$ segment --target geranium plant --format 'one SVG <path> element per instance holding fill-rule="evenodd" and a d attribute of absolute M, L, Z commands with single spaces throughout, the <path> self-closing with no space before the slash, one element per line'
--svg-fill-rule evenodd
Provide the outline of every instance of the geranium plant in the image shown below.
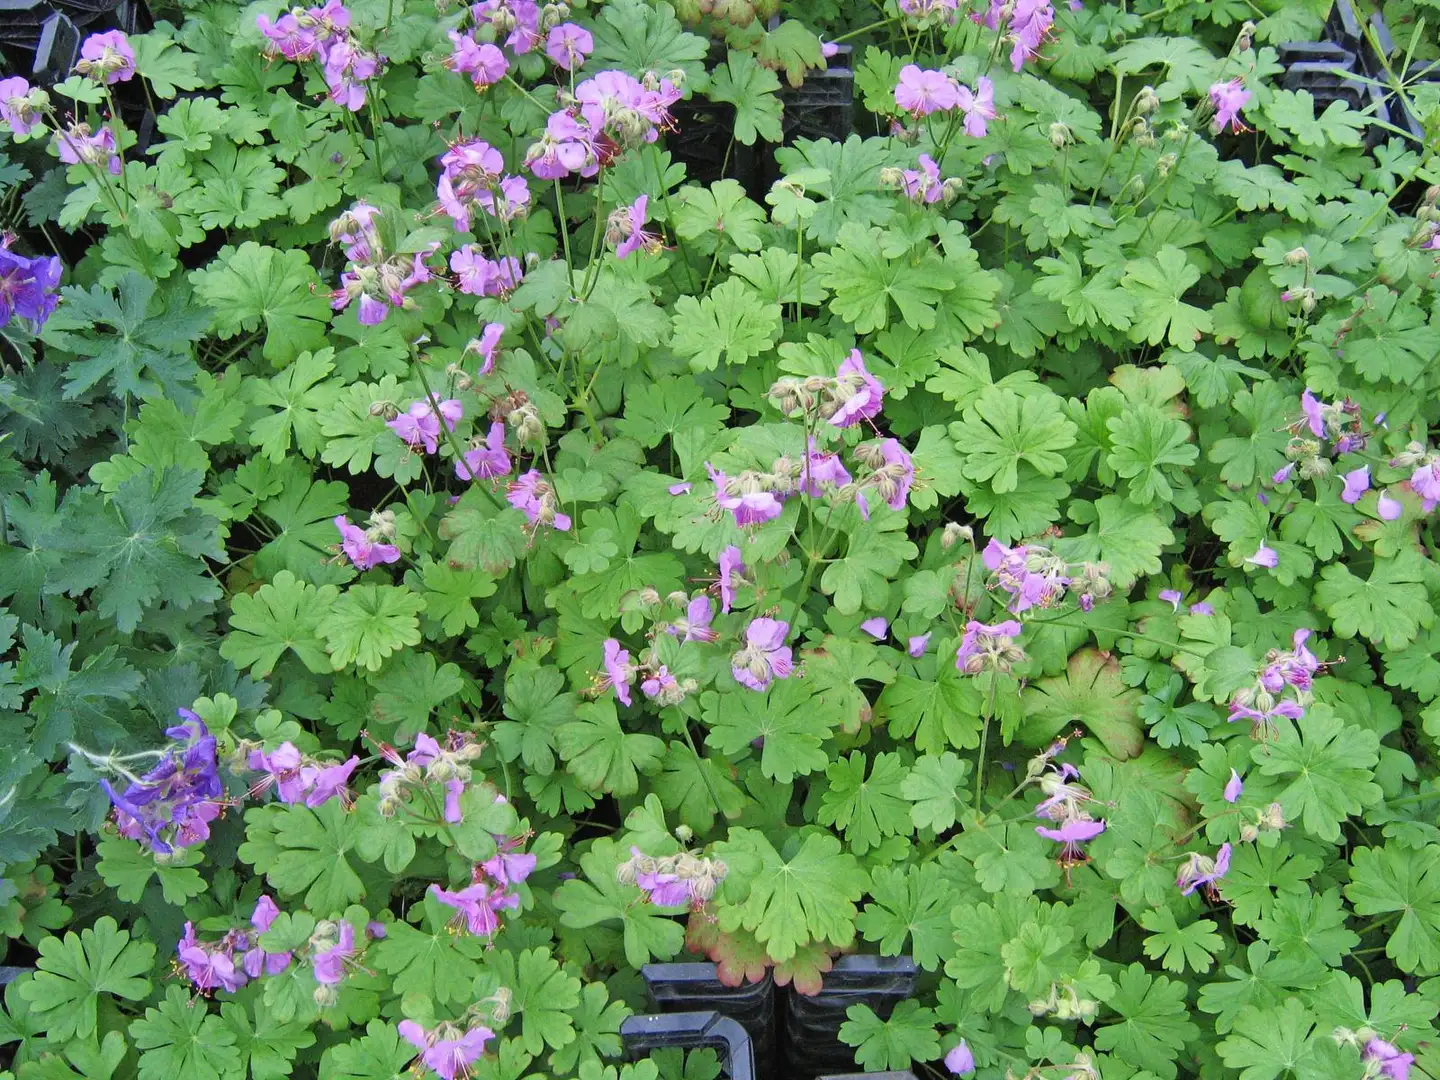
<path fill-rule="evenodd" d="M 9 964 L 0 1045 L 18 1080 L 466 1077 L 707 1078 L 719 1065 L 704 1053 L 624 1062 L 620 1022 L 646 1005 L 642 964 L 707 957 L 730 986 L 765 979 L 814 995 L 842 952 L 912 955 L 922 972 L 916 997 L 887 1016 L 856 1004 L 837 1033 L 864 1069 L 996 1077 L 1393 1077 L 1440 1068 L 1429 1046 L 1440 997 L 1440 838 L 1434 819 L 1440 680 L 1434 512 L 1440 502 L 1437 121 L 1433 87 L 1398 86 L 1428 144 L 1281 84 L 1276 43 L 1317 34 L 1322 13 L 1215 5 L 902 2 L 864 20 L 823 5 L 440 3 L 373 0 L 286 9 L 194 1 L 145 34 L 96 31 L 62 83 L 0 79 L 7 237 L 0 249 L 0 700 L 10 750 L 0 767 L 0 902 Z M 785 141 L 787 90 L 824 71 L 851 44 L 859 120 L 843 139 Z M 693 181 L 676 136 L 702 99 L 730 125 L 707 133 L 733 176 Z M 1420 10 L 1396 65 L 1435 53 Z"/>

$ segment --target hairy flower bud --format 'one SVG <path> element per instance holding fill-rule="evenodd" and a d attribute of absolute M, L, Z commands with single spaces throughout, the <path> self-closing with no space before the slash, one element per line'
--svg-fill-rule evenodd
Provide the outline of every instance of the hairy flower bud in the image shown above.
<path fill-rule="evenodd" d="M 1135 110 L 1141 117 L 1157 111 L 1160 105 L 1160 100 L 1153 87 L 1147 85 L 1141 89 L 1135 100 Z"/>
<path fill-rule="evenodd" d="M 1061 149 L 1074 143 L 1073 133 L 1068 125 L 1058 121 L 1050 124 L 1048 131 L 1048 136 L 1052 146 L 1056 149 Z"/>
<path fill-rule="evenodd" d="M 1288 251 L 1284 256 L 1284 261 L 1286 265 L 1293 266 L 1308 263 L 1310 259 L 1309 251 L 1302 245 Z"/>
<path fill-rule="evenodd" d="M 339 988 L 333 985 L 321 984 L 316 986 L 312 996 L 315 1005 L 321 1009 L 331 1008 L 338 1004 L 339 996 Z"/>
<path fill-rule="evenodd" d="M 973 543 L 974 533 L 971 527 L 957 524 L 952 522 L 946 524 L 941 534 L 941 543 L 942 549 L 948 551 L 960 542 Z"/>

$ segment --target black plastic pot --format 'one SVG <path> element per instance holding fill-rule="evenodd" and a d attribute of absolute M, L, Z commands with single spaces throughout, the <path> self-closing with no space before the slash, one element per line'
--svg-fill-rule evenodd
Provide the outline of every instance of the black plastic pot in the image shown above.
<path fill-rule="evenodd" d="M 716 964 L 704 962 L 644 965 L 641 972 L 654 1007 L 660 1012 L 716 1011 L 739 1022 L 750 1036 L 761 1074 L 766 1074 L 766 1064 L 773 1058 L 776 1044 L 775 985 L 769 973 L 759 982 L 730 988 L 719 981 Z"/>
<path fill-rule="evenodd" d="M 913 1072 L 907 1071 L 890 1071 L 879 1073 L 860 1073 L 830 1074 L 817 1078 L 817 1080 L 917 1080 Z"/>
<path fill-rule="evenodd" d="M 854 73 L 850 66 L 852 47 L 841 44 L 825 70 L 809 73 L 799 88 L 784 86 L 778 95 L 783 105 L 782 127 L 785 145 L 792 143 L 796 138 L 827 139 L 843 142 L 853 130 L 854 112 Z"/>
<path fill-rule="evenodd" d="M 142 0 L 0 0 L 0 46 L 13 69 L 39 85 L 50 85 L 68 76 L 78 58 L 82 39 L 92 33 L 118 29 L 130 35 L 147 29 L 153 22 Z"/>
<path fill-rule="evenodd" d="M 821 991 L 813 996 L 790 993 L 785 1024 L 784 1056 L 789 1067 L 788 1075 L 813 1075 L 854 1068 L 854 1048 L 839 1041 L 838 1030 L 847 1019 L 846 1012 L 853 1005 L 866 1004 L 881 1018 L 888 1019 L 898 1002 L 913 996 L 918 973 L 917 965 L 911 957 L 854 956 L 841 957 L 826 975 Z"/>
<path fill-rule="evenodd" d="M 718 1051 L 725 1074 L 732 1080 L 755 1080 L 755 1065 L 752 1043 L 745 1029 L 738 1021 L 713 1010 L 702 1011 L 633 1015 L 622 1023 L 620 1033 L 627 1055 L 633 1059 L 642 1057 L 655 1050 L 670 1048 L 690 1049 L 709 1048 Z"/>

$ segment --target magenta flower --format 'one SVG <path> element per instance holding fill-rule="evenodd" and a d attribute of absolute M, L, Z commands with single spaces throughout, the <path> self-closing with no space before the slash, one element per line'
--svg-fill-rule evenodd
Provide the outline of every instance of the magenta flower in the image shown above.
<path fill-rule="evenodd" d="M 822 498 L 826 490 L 850 483 L 852 478 L 844 466 L 838 454 L 818 450 L 813 435 L 809 440 L 806 467 L 801 488 L 804 493 L 814 498 Z"/>
<path fill-rule="evenodd" d="M 1296 722 L 1304 717 L 1304 708 L 1298 702 L 1287 699 L 1276 702 L 1267 710 L 1257 710 L 1237 699 L 1231 701 L 1227 722 L 1233 722 L 1244 719 L 1251 723 L 1253 735 L 1275 729 L 1275 717 L 1283 717 Z"/>
<path fill-rule="evenodd" d="M 456 910 L 453 922 L 464 925 L 470 934 L 481 937 L 491 937 L 498 931 L 500 924 L 499 911 L 517 908 L 520 899 L 501 890 L 495 891 L 486 883 L 476 883 L 454 892 L 443 889 L 438 884 L 432 884 L 429 890 L 440 902 Z"/>
<path fill-rule="evenodd" d="M 931 637 L 932 633 L 928 632 L 922 635 L 913 636 L 908 639 L 907 646 L 908 655 L 914 658 L 919 658 L 924 655 Z"/>
<path fill-rule="evenodd" d="M 443 420 L 446 430 L 451 431 L 463 416 L 463 406 L 458 400 L 448 399 L 438 402 L 438 415 L 427 398 L 413 402 L 407 412 L 387 421 L 387 426 L 393 431 L 412 449 L 423 447 L 426 453 L 437 453 L 440 434 L 440 426 Z"/>
<path fill-rule="evenodd" d="M 336 943 L 328 949 L 316 953 L 312 959 L 312 967 L 315 978 L 320 983 L 326 985 L 337 985 L 343 980 L 349 962 L 355 954 L 354 930 L 350 922 L 342 920 L 339 924 L 338 937 Z"/>
<path fill-rule="evenodd" d="M 1262 542 L 1253 555 L 1244 559 L 1245 563 L 1265 568 L 1275 568 L 1278 564 L 1279 558 L 1277 552 L 1266 544 Z"/>
<path fill-rule="evenodd" d="M 1302 392 L 1301 401 L 1302 409 L 1310 430 L 1315 437 L 1322 440 L 1328 438 L 1327 423 L 1323 404 L 1307 389 Z"/>
<path fill-rule="evenodd" d="M 466 353 L 476 353 L 482 357 L 482 364 L 477 374 L 481 376 L 490 374 L 494 369 L 497 353 L 505 331 L 504 323 L 491 322 L 486 324 L 480 337 L 472 340 L 467 344 Z"/>
<path fill-rule="evenodd" d="M 1032 607 L 1046 607 L 1060 598 L 1071 581 L 1064 573 L 1064 562 L 1049 556 L 1044 548 L 1021 544 L 1011 548 L 991 539 L 982 553 L 983 564 L 995 574 L 997 584 L 1011 595 L 1010 611 L 1018 614 Z"/>
<path fill-rule="evenodd" d="M 740 486 L 744 484 L 744 477 L 735 485 L 737 490 L 732 493 L 732 485 L 729 477 L 706 462 L 706 468 L 715 490 L 715 500 L 721 508 L 731 511 L 737 526 L 743 528 L 764 523 L 778 517 L 783 508 L 781 502 L 772 492 L 765 490 L 745 490 Z"/>
<path fill-rule="evenodd" d="M 1236 770 L 1231 768 L 1230 777 L 1223 790 L 1223 797 L 1225 801 L 1232 804 L 1238 801 L 1243 794 L 1244 786 L 1242 779 Z"/>
<path fill-rule="evenodd" d="M 1173 610 L 1178 613 L 1181 604 L 1183 600 L 1183 595 L 1179 590 L 1167 589 L 1159 591 L 1158 598 L 1161 600 L 1171 604 Z"/>
<path fill-rule="evenodd" d="M 1019 73 L 1025 62 L 1040 57 L 1040 47 L 1046 39 L 1054 22 L 1054 10 L 1048 0 L 1016 0 L 1009 21 L 1009 34 L 1013 44 L 1010 56 L 1013 71 Z M 997 1 L 992 0 L 992 10 Z"/>
<path fill-rule="evenodd" d="M 267 775 L 257 787 L 274 786 L 277 798 L 283 803 L 292 804 L 302 801 L 306 792 L 306 786 L 302 772 L 303 757 L 299 749 L 291 742 L 285 741 L 273 751 L 254 750 L 248 755 L 247 764 L 250 769 L 264 771 Z"/>
<path fill-rule="evenodd" d="M 762 617 L 752 620 L 746 630 L 746 645 L 732 656 L 732 673 L 736 680 L 750 689 L 763 692 L 774 679 L 787 679 L 793 671 L 792 650 L 785 642 L 789 628 L 789 623 Z"/>
<path fill-rule="evenodd" d="M 1106 827 L 1105 822 L 1082 819 L 1065 822 L 1058 830 L 1036 825 L 1036 831 L 1040 836 L 1062 844 L 1061 862 L 1067 865 L 1073 865 L 1086 860 L 1079 846 L 1104 832 Z"/>
<path fill-rule="evenodd" d="M 308 807 L 315 808 L 337 796 L 348 807 L 350 797 L 347 784 L 353 772 L 360 762 L 359 757 L 353 755 L 344 762 L 330 765 L 311 764 L 302 768 L 302 777 L 309 790 L 304 802 Z"/>
<path fill-rule="evenodd" d="M 958 86 L 952 78 L 941 71 L 920 69 L 916 64 L 908 64 L 901 69 L 895 92 L 896 105 L 902 110 L 918 118 L 940 111 L 945 111 L 958 107 L 961 100 Z"/>
<path fill-rule="evenodd" d="M 1348 504 L 1355 504 L 1369 488 L 1371 483 L 1369 466 L 1365 465 L 1343 475 L 1343 490 L 1340 497 L 1342 501 Z"/>
<path fill-rule="evenodd" d="M 358 570 L 366 571 L 378 565 L 393 563 L 399 560 L 400 552 L 396 546 L 382 543 L 371 539 L 367 531 L 350 524 L 346 516 L 340 515 L 332 520 L 341 535 L 343 553 Z"/>
<path fill-rule="evenodd" d="M 531 193 L 524 178 L 516 175 L 505 175 L 497 184 L 479 189 L 475 194 L 475 201 L 488 215 L 504 221 L 511 221 L 526 214 L 531 200 Z"/>
<path fill-rule="evenodd" d="M 450 824 L 459 824 L 464 820 L 460 800 L 466 788 L 465 782 L 457 777 L 445 781 L 446 792 L 443 809 L 443 819 Z"/>
<path fill-rule="evenodd" d="M 421 1062 L 443 1080 L 465 1080 L 472 1074 L 471 1065 L 483 1055 L 486 1043 L 494 1038 L 494 1033 L 488 1028 L 478 1024 L 461 1033 L 453 1025 L 443 1024 L 429 1033 L 415 1021 L 406 1019 L 397 1024 L 397 1032 L 420 1052 Z"/>
<path fill-rule="evenodd" d="M 454 45 L 454 49 L 445 64 L 457 73 L 468 74 L 477 90 L 483 89 L 500 81 L 508 72 L 509 64 L 503 52 L 496 45 L 489 43 L 478 43 L 468 34 L 463 35 L 453 30 L 447 33 Z"/>
<path fill-rule="evenodd" d="M 497 883 L 502 886 L 510 886 L 524 882 L 536 868 L 538 858 L 532 854 L 507 851 L 503 843 L 499 852 L 481 864 L 482 869 Z M 521 841 L 506 840 L 505 844 L 517 844 Z"/>
<path fill-rule="evenodd" d="M 471 8 L 472 15 L 478 22 L 494 24 L 502 34 L 509 27 L 509 33 L 504 44 L 520 56 L 534 49 L 539 41 L 540 8 L 534 0 L 483 0 Z"/>
<path fill-rule="evenodd" d="M 967 1076 L 974 1073 L 976 1067 L 973 1055 L 964 1038 L 944 1056 L 944 1066 L 955 1076 Z"/>
<path fill-rule="evenodd" d="M 728 614 L 733 603 L 736 586 L 745 573 L 742 553 L 739 547 L 729 544 L 720 554 L 718 564 L 718 582 L 721 598 L 721 612 Z"/>
<path fill-rule="evenodd" d="M 918 159 L 919 169 L 902 171 L 901 187 L 907 198 L 916 203 L 930 205 L 941 201 L 944 196 L 944 185 L 941 179 L 938 164 L 927 154 L 921 154 Z"/>
<path fill-rule="evenodd" d="M 630 660 L 630 654 L 612 637 L 604 642 L 602 664 L 605 674 L 596 687 L 600 691 L 613 687 L 617 699 L 624 705 L 632 705 L 632 699 L 629 688 L 635 679 L 636 671 Z"/>
<path fill-rule="evenodd" d="M 532 469 L 512 482 L 507 491 L 507 500 L 511 506 L 522 511 L 531 526 L 548 526 L 563 532 L 568 532 L 572 524 L 571 517 L 558 511 L 558 501 L 550 484 L 543 479 L 537 470 Z"/>
<path fill-rule="evenodd" d="M 888 622 L 885 618 L 876 616 L 860 623 L 860 629 L 876 640 L 884 640 L 888 632 Z"/>
<path fill-rule="evenodd" d="M 560 179 L 574 172 L 585 177 L 596 175 L 600 166 L 597 132 L 570 111 L 562 109 L 550 115 L 542 138 L 531 146 L 526 154 L 525 165 L 540 179 Z"/>
<path fill-rule="evenodd" d="M 381 60 L 378 54 L 362 48 L 347 37 L 330 46 L 325 56 L 324 75 L 331 101 L 352 112 L 357 112 L 364 108 L 366 100 L 366 83 L 379 72 Z"/>
<path fill-rule="evenodd" d="M 1389 1042 L 1374 1036 L 1367 1041 L 1362 1052 L 1362 1059 L 1367 1062 L 1375 1062 L 1379 1064 L 1379 1073 L 1391 1080 L 1408 1080 L 1410 1068 L 1414 1061 L 1413 1054 L 1402 1052 Z"/>
<path fill-rule="evenodd" d="M 320 50 L 320 43 L 315 27 L 301 26 L 294 13 L 287 13 L 278 20 L 273 22 L 263 14 L 256 17 L 256 25 L 267 40 L 264 52 L 269 59 L 279 54 L 293 62 L 300 63 L 314 58 Z"/>
<path fill-rule="evenodd" d="M 1211 126 L 1218 133 L 1228 129 L 1233 132 L 1240 133 L 1248 130 L 1239 118 L 1239 113 L 1252 96 L 1250 92 L 1244 88 L 1243 78 L 1236 78 L 1226 82 L 1214 83 L 1209 90 L 1209 99 L 1215 110 L 1215 116 Z"/>
<path fill-rule="evenodd" d="M 459 290 L 464 293 L 477 296 L 504 297 L 514 290 L 523 278 L 523 272 L 518 260 L 509 256 L 498 260 L 489 260 L 474 244 L 466 244 L 452 253 L 449 262 L 451 271 L 456 275 Z"/>
<path fill-rule="evenodd" d="M 287 951 L 276 953 L 267 952 L 258 942 L 258 937 L 269 929 L 280 912 L 274 900 L 263 894 L 257 902 L 250 920 L 256 942 L 243 954 L 243 968 L 248 978 L 258 978 L 262 975 L 274 975 L 283 972 L 292 961 L 292 953 Z"/>
<path fill-rule="evenodd" d="M 1227 843 L 1221 846 L 1213 860 L 1197 853 L 1191 853 L 1178 874 L 1176 884 L 1184 896 L 1192 895 L 1196 888 L 1203 886 L 1209 891 L 1213 891 L 1214 883 L 1222 879 L 1228 873 L 1232 851 L 1231 845 Z"/>
<path fill-rule="evenodd" d="M 864 481 L 875 488 L 891 509 L 898 511 L 904 510 L 915 473 L 912 457 L 898 440 L 891 438 L 882 441 L 879 448 L 883 465 Z M 857 505 L 864 520 L 870 520 L 870 510 L 866 492 L 863 488 L 856 493 Z"/>
<path fill-rule="evenodd" d="M 30 101 L 31 87 L 25 79 L 20 77 L 13 77 L 0 80 L 0 117 L 14 135 L 23 137 L 28 135 L 37 127 L 43 126 L 43 117 Z"/>
<path fill-rule="evenodd" d="M 563 23 L 551 28 L 546 39 L 545 53 L 557 66 L 566 71 L 575 71 L 594 50 L 593 37 L 587 30 L 573 23 Z"/>
<path fill-rule="evenodd" d="M 1389 495 L 1388 490 L 1382 490 L 1379 495 L 1377 505 L 1377 513 L 1381 520 L 1392 521 L 1397 519 L 1403 514 L 1403 504 Z"/>
<path fill-rule="evenodd" d="M 977 138 L 985 137 L 988 131 L 987 122 L 996 118 L 993 81 L 984 76 L 980 76 L 977 81 L 977 88 L 973 92 L 967 87 L 962 85 L 957 87 L 958 105 L 965 117 L 964 130 L 967 135 Z"/>
<path fill-rule="evenodd" d="M 612 221 L 612 234 L 615 238 L 617 258 L 624 260 L 642 247 L 651 254 L 657 254 L 662 246 L 658 236 L 643 230 L 647 221 L 648 195 L 641 194 L 630 207 L 622 209 Z"/>
<path fill-rule="evenodd" d="M 463 454 L 463 461 L 456 464 L 455 471 L 458 478 L 464 480 L 493 479 L 509 475 L 513 464 L 504 445 L 506 431 L 502 421 L 493 421 L 484 444 L 479 446 L 473 446 Z"/>
<path fill-rule="evenodd" d="M 691 880 L 684 880 L 672 872 L 655 870 L 650 872 L 636 871 L 635 885 L 647 893 L 646 899 L 656 906 L 664 907 L 688 905 L 695 899 Z M 630 850 L 636 861 L 645 860 L 647 856 L 637 847 L 632 846 Z"/>
<path fill-rule="evenodd" d="M 672 694 L 679 689 L 679 683 L 665 665 L 661 665 L 655 673 L 644 679 L 641 683 L 641 691 L 648 699 L 654 699 L 664 694 Z"/>
<path fill-rule="evenodd" d="M 187 976 L 195 987 L 202 992 L 219 989 L 234 993 L 249 980 L 243 968 L 237 970 L 233 958 L 233 941 L 222 942 L 214 945 L 201 945 L 196 940 L 192 923 L 188 921 L 184 924 L 184 932 L 177 945 L 177 957 Z"/>
<path fill-rule="evenodd" d="M 701 594 L 689 600 L 685 617 L 677 620 L 666 629 L 671 635 L 681 637 L 682 643 L 695 641 L 709 643 L 718 639 L 719 633 L 710 628 L 715 614 L 713 603 L 708 596 Z"/>
<path fill-rule="evenodd" d="M 987 625 L 971 619 L 967 624 L 955 661 L 956 669 L 963 674 L 976 674 L 994 664 L 987 663 L 987 658 L 998 658 L 1024 630 L 1021 622 L 1009 620 L 993 625 Z"/>
<path fill-rule="evenodd" d="M 838 368 L 835 393 L 840 403 L 837 409 L 829 418 L 829 423 L 834 426 L 844 428 L 873 417 L 879 413 L 883 403 L 884 387 L 866 368 L 860 350 L 854 349 Z"/>
<path fill-rule="evenodd" d="M 1296 469 L 1295 463 L 1290 463 L 1275 472 L 1272 476 L 1272 482 L 1276 485 L 1280 485 L 1288 482 Z"/>
<path fill-rule="evenodd" d="M 77 66 L 78 70 L 108 84 L 113 84 L 131 79 L 136 73 L 134 52 L 124 32 L 117 30 L 93 34 L 86 38 L 81 47 L 81 59 Z"/>

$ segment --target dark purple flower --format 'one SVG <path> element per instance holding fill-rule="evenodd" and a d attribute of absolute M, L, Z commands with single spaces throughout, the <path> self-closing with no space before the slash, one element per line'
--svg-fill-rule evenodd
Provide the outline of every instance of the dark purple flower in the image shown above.
<path fill-rule="evenodd" d="M 142 777 L 135 779 L 120 793 L 105 778 L 99 782 L 115 807 L 117 822 L 127 836 L 145 840 L 156 854 L 169 854 L 177 847 L 188 847 L 209 837 L 208 824 L 220 814 L 223 788 L 217 772 L 216 741 L 196 714 L 183 708 L 177 712 L 185 722 L 166 729 L 167 736 L 174 741 L 164 752 L 159 763 Z"/>
<path fill-rule="evenodd" d="M 59 303 L 55 292 L 60 280 L 62 268 L 59 257 L 40 257 L 28 259 L 13 252 L 4 242 L 0 242 L 0 327 L 7 326 L 16 315 L 34 322 L 37 327 L 45 322 Z"/>

